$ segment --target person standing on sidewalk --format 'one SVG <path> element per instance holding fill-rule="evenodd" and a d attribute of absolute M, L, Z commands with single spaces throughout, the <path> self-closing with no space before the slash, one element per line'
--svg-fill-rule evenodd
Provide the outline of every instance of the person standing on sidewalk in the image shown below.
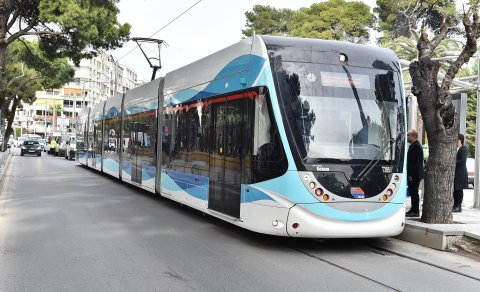
<path fill-rule="evenodd" d="M 411 199 L 411 209 L 405 213 L 406 217 L 419 217 L 419 184 L 423 177 L 423 148 L 418 140 L 418 133 L 414 130 L 410 130 L 407 134 L 407 140 L 410 144 L 407 154 L 407 181 L 408 189 Z"/>
<path fill-rule="evenodd" d="M 453 191 L 454 204 L 451 212 L 461 212 L 461 207 L 463 199 L 463 189 L 468 188 L 468 176 L 466 164 L 467 159 L 468 155 L 468 148 L 464 144 L 464 134 L 458 134 L 456 145 L 457 149 L 456 162 L 455 174 L 454 179 L 454 193 Z"/>

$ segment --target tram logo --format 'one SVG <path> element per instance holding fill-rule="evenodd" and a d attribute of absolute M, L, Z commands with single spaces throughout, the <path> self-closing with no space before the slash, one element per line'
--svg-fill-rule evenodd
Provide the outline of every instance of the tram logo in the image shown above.
<path fill-rule="evenodd" d="M 364 199 L 365 197 L 364 191 L 360 188 L 362 187 L 351 187 L 351 195 L 356 199 Z"/>
<path fill-rule="evenodd" d="M 313 165 L 313 167 L 316 167 L 316 171 L 326 171 L 326 172 L 330 171 L 329 167 L 325 167 L 321 165 Z"/>

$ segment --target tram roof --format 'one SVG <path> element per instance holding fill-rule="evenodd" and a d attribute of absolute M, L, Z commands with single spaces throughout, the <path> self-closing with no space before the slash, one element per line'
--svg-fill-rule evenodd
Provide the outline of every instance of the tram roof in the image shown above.
<path fill-rule="evenodd" d="M 328 40 L 270 36 L 262 35 L 261 37 L 264 42 L 271 57 L 276 54 L 270 54 L 273 52 L 281 56 L 282 61 L 298 62 L 338 64 L 343 65 L 339 60 L 338 55 L 343 54 L 347 56 L 349 65 L 354 66 L 373 68 L 396 71 L 400 71 L 400 67 L 397 56 L 389 49 L 379 47 L 370 45 L 363 45 L 346 42 Z"/>

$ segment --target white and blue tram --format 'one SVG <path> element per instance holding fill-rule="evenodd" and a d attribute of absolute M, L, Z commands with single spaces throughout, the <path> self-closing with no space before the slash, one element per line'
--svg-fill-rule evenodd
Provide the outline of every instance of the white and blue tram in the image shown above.
<path fill-rule="evenodd" d="M 82 164 L 244 228 L 261 233 L 283 236 L 321 238 L 374 237 L 398 235 L 403 229 L 405 217 L 406 181 L 405 168 L 405 102 L 401 72 L 397 57 L 390 50 L 341 42 L 265 36 L 254 36 L 170 73 L 142 86 L 114 96 L 92 108 L 82 111 L 76 122 L 77 144 L 77 160 Z"/>

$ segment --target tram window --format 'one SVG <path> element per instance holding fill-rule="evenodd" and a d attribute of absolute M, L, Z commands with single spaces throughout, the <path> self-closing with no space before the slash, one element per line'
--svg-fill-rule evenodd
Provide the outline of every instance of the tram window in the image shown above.
<path fill-rule="evenodd" d="M 170 163 L 171 159 L 170 155 L 171 155 L 172 150 L 171 145 L 174 143 L 171 143 L 172 135 L 172 114 L 170 114 L 164 113 L 163 118 L 163 124 L 161 137 L 162 149 L 162 164 L 166 164 Z"/>
<path fill-rule="evenodd" d="M 179 110 L 175 115 L 173 120 L 172 127 L 173 129 L 172 134 L 174 137 L 171 155 L 171 164 L 174 170 L 179 171 L 184 171 L 185 161 L 185 144 L 186 140 L 185 137 L 186 131 L 185 127 L 186 121 L 186 115 L 183 110 Z"/>
<path fill-rule="evenodd" d="M 207 174 L 203 172 L 208 170 L 208 154 L 203 149 L 202 144 L 206 143 L 205 134 L 206 136 L 205 118 L 203 115 L 202 105 L 197 104 L 192 106 L 191 106 L 186 116 L 187 118 L 186 124 L 188 141 L 187 154 L 187 159 L 188 167 L 187 171 L 194 174 Z"/>
<path fill-rule="evenodd" d="M 280 139 L 279 132 L 272 118 L 273 116 L 272 110 L 268 99 L 268 93 L 259 95 L 255 98 L 254 109 L 254 130 L 253 153 L 253 163 L 252 167 L 254 176 L 253 181 L 255 183 L 274 178 L 284 174 L 288 167 L 285 154 Z"/>
<path fill-rule="evenodd" d="M 95 150 L 96 154 L 101 154 L 102 152 L 102 121 L 100 120 L 101 121 L 97 121 L 94 126 L 95 146 Z M 97 120 L 99 117 L 100 116 L 97 116 Z"/>

